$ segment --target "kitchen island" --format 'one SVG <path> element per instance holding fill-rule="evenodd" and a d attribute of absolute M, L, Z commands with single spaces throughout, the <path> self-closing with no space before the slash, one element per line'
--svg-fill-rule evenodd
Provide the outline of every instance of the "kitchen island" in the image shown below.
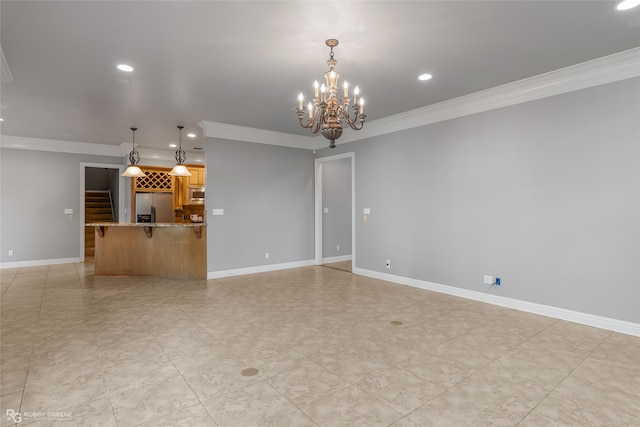
<path fill-rule="evenodd" d="M 107 222 L 103 223 L 88 223 L 84 225 L 95 227 L 95 275 L 140 276 L 148 276 L 177 279 L 206 279 L 206 223 L 120 223 Z"/>

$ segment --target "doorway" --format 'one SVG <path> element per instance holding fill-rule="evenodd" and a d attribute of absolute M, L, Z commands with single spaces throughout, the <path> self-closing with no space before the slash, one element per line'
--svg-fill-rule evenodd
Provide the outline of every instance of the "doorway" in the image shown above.
<path fill-rule="evenodd" d="M 94 232 L 92 227 L 85 227 L 86 222 L 121 222 L 125 217 L 126 209 L 125 205 L 124 180 L 121 176 L 123 170 L 122 166 L 110 164 L 81 163 L 80 196 L 80 206 L 81 218 L 80 258 L 86 261 L 93 261 L 93 246 Z"/>
<path fill-rule="evenodd" d="M 354 225 L 355 217 L 355 189 L 354 152 L 316 159 L 315 162 L 315 264 L 351 272 L 355 263 L 355 229 Z"/>

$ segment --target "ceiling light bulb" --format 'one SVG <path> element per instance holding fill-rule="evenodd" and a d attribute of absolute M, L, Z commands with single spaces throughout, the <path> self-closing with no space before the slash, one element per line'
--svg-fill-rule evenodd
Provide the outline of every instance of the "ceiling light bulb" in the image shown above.
<path fill-rule="evenodd" d="M 131 72 L 135 69 L 131 66 L 126 64 L 120 64 L 116 66 L 118 67 L 117 68 L 122 71 L 127 72 Z"/>
<path fill-rule="evenodd" d="M 170 144 L 169 147 L 172 148 L 176 148 L 177 146 L 177 144 Z"/>
<path fill-rule="evenodd" d="M 640 6 L 640 0 L 624 0 L 617 5 L 616 9 L 620 11 L 628 10 L 638 6 L 639 4 Z"/>
<path fill-rule="evenodd" d="M 196 136 L 196 134 L 194 133 L 189 133 L 186 135 L 190 138 L 195 138 Z"/>
<path fill-rule="evenodd" d="M 430 80 L 432 77 L 432 75 L 427 73 L 423 74 L 422 74 L 419 76 L 418 77 L 419 80 L 424 81 Z"/>

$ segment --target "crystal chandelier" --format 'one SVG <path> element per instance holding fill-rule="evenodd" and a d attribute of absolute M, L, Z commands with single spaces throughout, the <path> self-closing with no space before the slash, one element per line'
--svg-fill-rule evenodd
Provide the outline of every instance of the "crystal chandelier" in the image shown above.
<path fill-rule="evenodd" d="M 319 85 L 317 81 L 314 82 L 314 94 L 313 105 L 310 101 L 306 107 L 308 118 L 307 123 L 302 123 L 305 116 L 305 108 L 303 104 L 304 97 L 301 92 L 298 97 L 299 104 L 297 111 L 298 118 L 302 127 L 307 128 L 314 134 L 321 130 L 323 136 L 330 141 L 329 148 L 335 148 L 335 140 L 341 136 L 343 131 L 342 124 L 342 118 L 354 130 L 362 129 L 366 116 L 364 112 L 364 100 L 359 95 L 359 88 L 355 86 L 352 110 L 352 115 L 349 114 L 350 101 L 347 81 L 343 85 L 343 99 L 337 99 L 339 74 L 334 69 L 337 62 L 334 58 L 333 48 L 337 46 L 339 42 L 335 39 L 329 39 L 324 43 L 331 48 L 330 57 L 327 62 L 329 69 L 325 74 L 326 84 Z"/>
<path fill-rule="evenodd" d="M 138 128 L 133 127 L 129 129 L 132 131 L 132 150 L 129 154 L 129 165 L 125 171 L 121 176 L 130 177 L 145 177 L 146 175 L 137 165 L 140 160 L 140 155 L 135 149 L 135 132 Z"/>
<path fill-rule="evenodd" d="M 183 126 L 179 125 L 177 127 L 179 130 L 179 148 L 176 152 L 175 156 L 176 162 L 176 166 L 168 174 L 171 176 L 192 176 L 188 169 L 184 164 L 186 160 L 186 154 L 184 150 L 182 150 L 181 143 L 181 138 Z"/>

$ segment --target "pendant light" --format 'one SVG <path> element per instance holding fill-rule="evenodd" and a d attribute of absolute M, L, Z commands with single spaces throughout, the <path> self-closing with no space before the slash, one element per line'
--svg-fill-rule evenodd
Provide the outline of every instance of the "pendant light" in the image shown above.
<path fill-rule="evenodd" d="M 129 165 L 125 171 L 121 176 L 130 177 L 146 177 L 146 175 L 137 165 L 140 160 L 140 155 L 135 149 L 135 132 L 138 128 L 133 127 L 129 129 L 132 131 L 132 150 L 129 154 Z"/>
<path fill-rule="evenodd" d="M 179 148 L 176 152 L 175 157 L 177 165 L 168 173 L 171 176 L 192 176 L 188 169 L 184 164 L 186 160 L 186 154 L 184 150 L 182 150 L 181 143 L 181 138 L 183 126 L 178 125 L 177 127 L 180 133 L 179 140 Z"/>

